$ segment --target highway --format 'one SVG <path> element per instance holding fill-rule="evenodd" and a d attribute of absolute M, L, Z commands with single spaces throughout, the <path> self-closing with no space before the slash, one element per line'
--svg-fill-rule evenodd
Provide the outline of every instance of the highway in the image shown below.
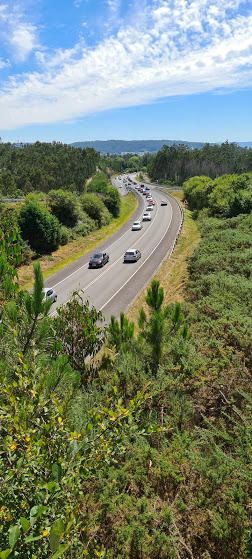
<path fill-rule="evenodd" d="M 90 253 L 86 255 L 48 279 L 45 283 L 47 287 L 53 287 L 58 295 L 57 303 L 52 306 L 52 314 L 54 314 L 57 307 L 67 302 L 74 290 L 83 290 L 90 303 L 103 312 L 105 320 L 109 320 L 111 315 L 119 316 L 120 311 L 125 311 L 137 295 L 152 277 L 162 260 L 171 253 L 182 221 L 181 211 L 176 201 L 171 196 L 166 196 L 168 203 L 167 207 L 160 204 L 165 195 L 156 188 L 149 185 L 156 204 L 152 212 L 152 222 L 143 222 L 143 228 L 139 231 L 131 231 L 132 221 L 140 219 L 147 204 L 145 197 L 136 192 L 139 199 L 139 205 L 132 219 L 118 232 L 97 248 L 109 253 L 110 258 L 109 263 L 100 269 L 88 269 Z M 123 264 L 123 255 L 129 248 L 136 248 L 141 251 L 142 257 L 137 263 Z M 120 188 L 121 195 L 126 193 L 125 187 Z"/>

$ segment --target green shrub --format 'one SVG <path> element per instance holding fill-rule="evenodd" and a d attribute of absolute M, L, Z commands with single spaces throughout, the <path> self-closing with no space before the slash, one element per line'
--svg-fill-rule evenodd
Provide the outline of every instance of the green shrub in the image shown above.
<path fill-rule="evenodd" d="M 81 196 L 81 201 L 82 209 L 87 213 L 89 217 L 95 221 L 98 227 L 101 227 L 108 224 L 111 220 L 111 216 L 108 210 L 103 202 L 100 197 L 95 194 L 91 193 L 86 193 Z"/>
<path fill-rule="evenodd" d="M 65 191 L 60 189 L 58 190 L 51 190 L 48 195 L 48 200 L 50 209 L 53 215 L 57 217 L 60 222 L 67 227 L 73 227 L 77 224 L 79 217 L 80 210 L 80 206 L 79 201 L 76 195 L 72 192 Z"/>
<path fill-rule="evenodd" d="M 25 241 L 28 241 L 31 248 L 40 254 L 46 254 L 56 250 L 59 246 L 61 240 L 60 225 L 56 217 L 50 214 L 51 213 L 41 205 L 32 201 L 30 201 L 21 207 L 19 218 L 19 223 L 22 236 Z"/>
<path fill-rule="evenodd" d="M 92 192 L 106 193 L 109 186 L 108 180 L 106 174 L 102 172 L 98 172 L 100 173 L 95 174 L 90 181 L 87 186 L 87 191 Z"/>
<path fill-rule="evenodd" d="M 118 217 L 120 213 L 121 201 L 120 195 L 117 189 L 113 187 L 109 187 L 103 199 L 104 203 L 109 211 L 113 216 L 114 217 Z"/>
<path fill-rule="evenodd" d="M 59 243 L 62 245 L 66 245 L 69 241 L 71 239 L 71 235 L 69 229 L 66 227 L 62 225 L 60 229 L 61 242 Z"/>

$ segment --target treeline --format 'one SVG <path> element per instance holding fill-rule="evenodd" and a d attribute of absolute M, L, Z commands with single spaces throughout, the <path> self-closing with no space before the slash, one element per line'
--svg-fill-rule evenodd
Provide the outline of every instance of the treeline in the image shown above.
<path fill-rule="evenodd" d="M 24 203 L 20 203 L 14 208 L 4 204 L 0 208 L 0 216 L 2 220 L 8 215 L 14 227 L 18 228 L 22 241 L 22 263 L 28 263 L 33 256 L 48 254 L 57 249 L 60 245 L 64 245 L 80 236 L 84 236 L 91 232 L 109 223 L 113 217 L 118 217 L 121 203 L 118 191 L 112 187 L 104 173 L 97 173 L 89 182 L 84 193 L 80 195 L 75 192 L 61 189 L 50 190 L 47 194 L 41 193 L 31 193 L 26 195 Z"/>
<path fill-rule="evenodd" d="M 0 143 L 0 193 L 4 196 L 21 196 L 30 192 L 37 191 L 47 192 L 51 190 L 60 188 L 78 192 L 83 192 L 85 181 L 94 174 L 99 161 L 99 154 L 91 148 L 82 149 L 78 148 L 74 148 L 60 142 L 48 143 L 43 143 L 37 142 L 33 144 L 25 144 L 21 147 L 17 147 L 13 144 L 7 143 Z"/>
<path fill-rule="evenodd" d="M 112 318 L 108 328 L 103 328 L 101 313 L 90 307 L 83 294 L 78 293 L 52 317 L 48 316 L 50 303 L 44 301 L 42 295 L 43 282 L 39 268 L 35 266 L 35 285 L 32 293 L 21 292 L 16 281 L 16 269 L 20 260 L 20 235 L 18 229 L 5 222 L 5 231 L 0 230 L 0 381 L 1 385 L 0 426 L 1 441 L 0 458 L 1 495 L 0 552 L 4 559 L 35 557 L 41 559 L 62 557 L 120 559 L 247 559 L 252 556 L 251 510 L 252 428 L 251 365 L 251 270 L 252 216 L 243 214 L 230 218 L 206 217 L 204 208 L 198 218 L 202 241 L 189 263 L 189 278 L 186 303 L 165 306 L 163 290 L 155 280 L 147 291 L 145 308 L 141 310 L 137 327 L 122 314 L 119 320 Z"/>
<path fill-rule="evenodd" d="M 154 156 L 148 156 L 146 161 L 147 165 L 147 170 L 152 180 L 165 181 L 180 185 L 188 178 L 198 175 L 206 175 L 213 179 L 224 174 L 242 173 L 252 171 L 252 148 L 243 148 L 234 143 L 226 142 L 220 145 L 213 145 L 207 144 L 203 147 L 199 149 L 190 149 L 184 145 L 176 146 L 165 146 Z"/>
<path fill-rule="evenodd" d="M 100 163 L 104 169 L 110 169 L 118 173 L 123 173 L 139 171 L 143 165 L 143 157 L 136 154 L 125 154 L 123 155 L 109 155 L 105 156 L 105 155 L 101 156 L 101 160 Z"/>

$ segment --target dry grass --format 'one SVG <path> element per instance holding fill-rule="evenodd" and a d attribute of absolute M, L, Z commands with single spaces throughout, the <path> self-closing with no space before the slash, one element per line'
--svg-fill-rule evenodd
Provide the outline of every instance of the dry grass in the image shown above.
<path fill-rule="evenodd" d="M 46 278 L 62 269 L 65 266 L 76 260 L 97 246 L 101 242 L 105 240 L 114 233 L 128 220 L 135 210 L 137 206 L 137 201 L 135 196 L 131 192 L 128 195 L 123 197 L 122 200 L 120 216 L 112 220 L 110 224 L 98 230 L 91 233 L 85 237 L 81 237 L 61 247 L 51 255 L 42 257 L 38 260 L 40 263 L 44 278 Z M 19 282 L 21 287 L 25 289 L 31 287 L 33 278 L 33 262 L 32 264 L 21 266 L 18 271 Z"/>
<path fill-rule="evenodd" d="M 187 263 L 188 259 L 192 254 L 199 241 L 199 232 L 196 223 L 192 218 L 190 210 L 184 209 L 184 225 L 179 240 L 171 257 L 164 261 L 155 275 L 155 278 L 159 280 L 161 285 L 164 289 L 165 303 L 166 304 L 173 302 L 180 302 L 184 300 L 185 296 L 185 286 L 188 278 Z M 145 290 L 138 296 L 127 312 L 127 317 L 132 321 L 137 322 L 138 317 L 141 307 L 145 307 L 145 298 L 148 285 Z M 175 191 L 171 194 L 178 199 L 182 204 L 182 192 Z"/>

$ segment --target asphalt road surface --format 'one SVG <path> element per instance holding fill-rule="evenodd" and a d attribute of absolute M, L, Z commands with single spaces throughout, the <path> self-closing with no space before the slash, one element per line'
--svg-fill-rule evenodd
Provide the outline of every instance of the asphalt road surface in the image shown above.
<path fill-rule="evenodd" d="M 140 219 L 147 204 L 145 197 L 137 193 L 139 200 L 139 205 L 132 219 L 119 231 L 97 248 L 109 253 L 110 258 L 109 263 L 100 269 L 88 269 L 90 253 L 86 255 L 49 278 L 46 282 L 46 286 L 54 288 L 58 296 L 57 303 L 53 305 L 52 310 L 53 315 L 57 307 L 67 302 L 71 296 L 72 292 L 78 290 L 83 290 L 91 304 L 102 311 L 107 321 L 112 314 L 119 317 L 120 311 L 125 311 L 137 295 L 152 277 L 163 259 L 171 253 L 182 222 L 182 215 L 178 204 L 173 198 L 159 192 L 157 188 L 149 185 L 156 204 L 152 212 L 152 222 L 143 222 L 143 228 L 139 231 L 131 231 L 132 221 Z M 142 257 L 137 263 L 123 264 L 124 253 L 131 248 L 136 248 L 141 251 Z M 160 206 L 161 201 L 165 197 L 168 202 L 168 206 Z"/>

